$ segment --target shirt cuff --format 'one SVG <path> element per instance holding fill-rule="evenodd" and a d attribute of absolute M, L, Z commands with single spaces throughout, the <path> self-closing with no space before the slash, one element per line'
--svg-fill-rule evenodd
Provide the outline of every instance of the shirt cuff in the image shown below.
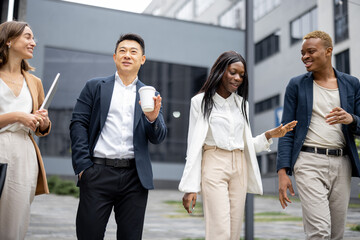
<path fill-rule="evenodd" d="M 270 146 L 273 142 L 272 138 L 268 139 L 266 137 L 264 132 L 263 134 L 264 143 L 265 147 L 265 150 L 269 152 L 271 151 Z"/>
<path fill-rule="evenodd" d="M 151 124 L 155 122 L 156 120 L 156 119 L 153 121 L 148 120 L 148 119 L 145 115 L 146 120 Z"/>

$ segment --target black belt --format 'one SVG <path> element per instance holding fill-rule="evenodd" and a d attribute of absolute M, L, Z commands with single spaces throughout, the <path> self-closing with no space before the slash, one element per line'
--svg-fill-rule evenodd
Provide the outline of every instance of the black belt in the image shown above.
<path fill-rule="evenodd" d="M 92 157 L 92 162 L 96 164 L 99 164 L 113 167 L 120 168 L 127 168 L 134 167 L 135 165 L 135 159 L 110 159 L 104 158 Z"/>
<path fill-rule="evenodd" d="M 342 156 L 347 155 L 347 151 L 344 149 L 328 149 L 324 148 L 314 147 L 303 146 L 301 149 L 301 151 L 303 151 L 313 153 L 329 155 L 336 156 Z"/>

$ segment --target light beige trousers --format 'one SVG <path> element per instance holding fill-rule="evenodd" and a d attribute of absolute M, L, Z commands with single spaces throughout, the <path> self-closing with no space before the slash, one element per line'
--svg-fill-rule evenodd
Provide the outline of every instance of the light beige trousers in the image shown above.
<path fill-rule="evenodd" d="M 303 221 L 306 239 L 311 240 L 325 239 L 338 240 L 343 239 L 347 210 L 350 196 L 351 184 L 351 162 L 347 156 L 328 156 L 321 154 L 317 154 L 305 152 L 301 152 L 294 167 L 294 175 L 301 202 L 303 214 Z"/>
<path fill-rule="evenodd" d="M 201 182 L 204 213 L 206 228 L 206 240 L 239 240 L 242 226 L 247 188 L 247 167 L 243 152 L 240 150 L 229 151 L 205 145 L 204 148 L 202 163 L 202 177 Z"/>
<path fill-rule="evenodd" d="M 2 194 L 0 200 L 0 240 L 24 240 L 28 228 L 30 216 L 30 206 L 34 198 L 36 188 L 38 173 L 38 164 L 34 146 L 28 135 L 25 131 L 20 131 L 16 132 L 6 132 L 0 133 L 0 163 L 8 163 L 6 179 Z"/>

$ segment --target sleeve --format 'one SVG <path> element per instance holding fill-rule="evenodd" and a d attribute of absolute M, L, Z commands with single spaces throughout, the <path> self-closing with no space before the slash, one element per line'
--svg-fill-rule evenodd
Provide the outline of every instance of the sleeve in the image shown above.
<path fill-rule="evenodd" d="M 72 154 L 72 161 L 75 174 L 78 174 L 89 167 L 93 164 L 91 160 L 89 142 L 89 128 L 94 99 L 88 81 L 80 94 L 73 111 L 70 127 L 71 148 Z"/>
<path fill-rule="evenodd" d="M 185 166 L 181 180 L 179 186 L 179 190 L 182 192 L 201 192 L 201 185 L 200 187 L 201 180 L 201 169 L 202 153 L 202 149 L 198 149 L 197 145 L 200 143 L 195 143 L 192 141 L 200 141 L 194 134 L 195 134 L 196 125 L 199 115 L 201 111 L 201 100 L 199 104 L 194 97 L 191 101 L 188 133 L 186 161 Z"/>
<path fill-rule="evenodd" d="M 277 166 L 277 171 L 285 167 L 288 171 L 288 174 L 291 175 L 290 168 L 291 170 L 291 165 L 292 153 L 294 144 L 294 140 L 296 129 L 289 132 L 283 137 L 279 139 L 278 143 Z M 296 119 L 297 103 L 297 91 L 296 86 L 291 80 L 286 89 L 284 100 L 284 106 L 282 118 L 282 124 L 284 125 L 293 120 Z"/>
<path fill-rule="evenodd" d="M 44 100 L 45 96 L 43 87 L 42 83 L 40 79 L 37 79 L 38 98 L 37 100 L 38 104 L 37 109 L 34 109 L 35 111 L 39 109 L 40 109 L 41 106 Z M 37 128 L 35 132 L 35 135 L 40 137 L 45 136 L 49 134 L 52 126 L 51 121 L 49 122 L 49 126 L 44 132 L 40 131 L 40 128 Z"/>
<path fill-rule="evenodd" d="M 143 113 L 142 117 L 146 118 L 145 119 L 144 124 L 145 122 L 145 130 L 148 138 L 150 142 L 154 144 L 158 144 L 162 142 L 165 138 L 167 133 L 167 130 L 165 122 L 163 116 L 162 110 L 162 106 L 161 106 L 158 117 L 157 118 L 154 122 L 150 122 Z M 159 93 L 155 94 L 158 95 Z"/>
<path fill-rule="evenodd" d="M 253 138 L 253 142 L 254 144 L 255 150 L 258 154 L 258 152 L 266 151 L 270 152 L 270 146 L 273 142 L 273 140 L 271 138 L 268 140 L 265 135 L 265 133 L 263 133 Z"/>
<path fill-rule="evenodd" d="M 360 136 L 360 83 L 358 79 L 356 77 L 355 79 L 355 83 L 354 90 L 355 88 L 354 104 L 353 102 L 354 110 L 352 114 L 351 114 L 354 120 L 355 121 L 351 124 L 350 124 L 349 128 L 352 134 L 354 134 Z"/>
<path fill-rule="evenodd" d="M 254 146 L 254 148 L 256 153 L 264 151 L 266 151 L 270 152 L 270 146 L 273 142 L 273 140 L 271 139 L 267 140 L 265 133 L 263 133 L 255 137 L 252 137 L 252 142 Z M 247 101 L 246 103 L 246 109 L 249 114 L 249 105 Z M 247 117 L 249 128 L 251 129 L 250 125 L 249 116 Z"/>

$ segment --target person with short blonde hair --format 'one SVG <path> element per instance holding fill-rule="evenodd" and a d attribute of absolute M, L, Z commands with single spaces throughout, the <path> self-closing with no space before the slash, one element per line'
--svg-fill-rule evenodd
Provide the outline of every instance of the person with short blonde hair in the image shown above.
<path fill-rule="evenodd" d="M 325 32 L 316 30 L 316 31 L 311 32 L 307 34 L 303 37 L 303 40 L 314 38 L 317 39 L 321 39 L 323 41 L 323 45 L 327 48 L 333 48 L 332 37 L 331 39 L 330 35 Z"/>
<path fill-rule="evenodd" d="M 360 177 L 360 164 L 359 157 L 355 143 L 354 135 L 360 135 L 360 81 L 355 77 L 338 71 L 332 67 L 331 59 L 333 50 L 331 37 L 327 33 L 320 31 L 314 31 L 305 36 L 302 45 L 301 58 L 308 73 L 292 78 L 287 86 L 285 94 L 282 122 L 283 124 L 294 119 L 298 120 L 298 124 L 294 131 L 287 134 L 279 140 L 278 149 L 277 166 L 279 182 L 279 198 L 281 206 L 285 208 L 291 201 L 287 195 L 287 188 L 294 195 L 292 184 L 288 175 L 294 175 L 302 207 L 304 228 L 306 239 L 327 239 L 338 240 L 343 239 L 347 211 L 351 187 L 351 176 Z"/>

